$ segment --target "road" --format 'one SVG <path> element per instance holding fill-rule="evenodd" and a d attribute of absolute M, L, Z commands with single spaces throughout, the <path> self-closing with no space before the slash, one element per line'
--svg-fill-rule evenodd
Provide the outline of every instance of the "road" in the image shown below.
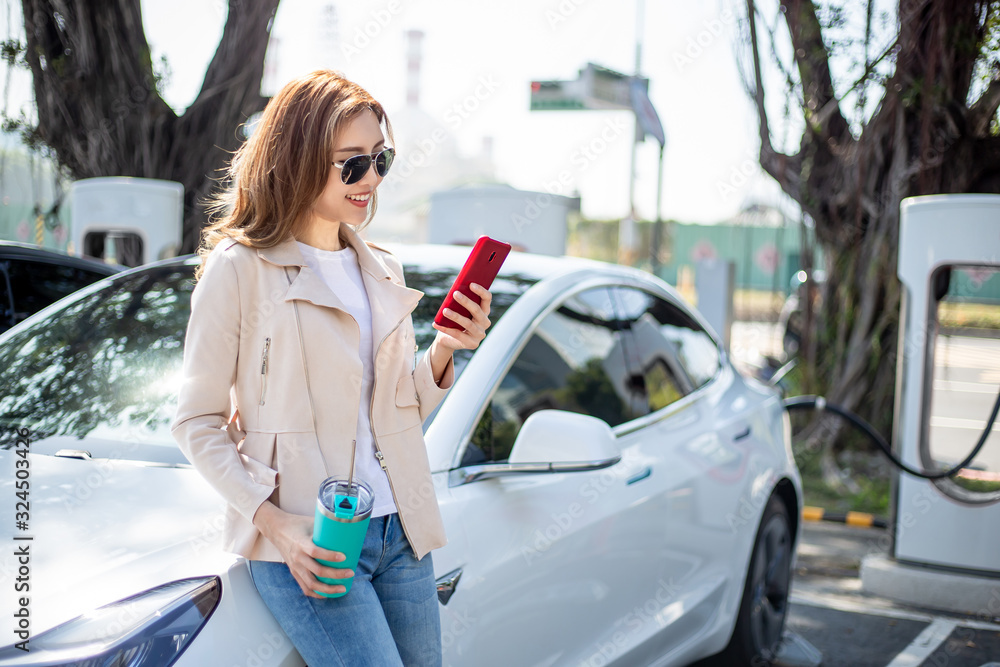
<path fill-rule="evenodd" d="M 863 593 L 858 575 L 861 558 L 870 553 L 884 553 L 889 541 L 885 530 L 859 528 L 829 523 L 804 523 L 798 551 L 798 562 L 792 587 L 790 613 L 786 626 L 822 652 L 822 667 L 1000 667 L 1000 618 L 974 618 L 909 607 Z"/>
<path fill-rule="evenodd" d="M 931 398 L 930 443 L 931 456 L 945 466 L 951 466 L 965 458 L 980 436 L 1000 390 L 1000 339 L 939 335 L 935 347 L 933 389 Z M 983 449 L 970 466 L 975 469 L 1000 474 L 1000 424 L 995 424 Z"/>

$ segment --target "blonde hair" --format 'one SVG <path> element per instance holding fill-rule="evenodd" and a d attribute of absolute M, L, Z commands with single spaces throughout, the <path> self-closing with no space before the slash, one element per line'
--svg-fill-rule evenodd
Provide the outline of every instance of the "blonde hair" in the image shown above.
<path fill-rule="evenodd" d="M 332 152 L 341 129 L 365 110 L 372 111 L 392 143 L 392 129 L 383 107 L 362 87 L 346 79 L 341 73 L 330 70 L 318 70 L 289 82 L 266 106 L 251 135 L 235 153 L 227 171 L 228 186 L 212 198 L 207 208 L 210 222 L 204 230 L 198 252 L 202 260 L 195 277 L 200 277 L 208 255 L 219 242 L 228 238 L 254 248 L 273 247 L 295 233 L 328 181 Z M 377 194 L 373 193 L 365 221 L 358 228 L 359 232 L 371 221 L 377 206 Z"/>

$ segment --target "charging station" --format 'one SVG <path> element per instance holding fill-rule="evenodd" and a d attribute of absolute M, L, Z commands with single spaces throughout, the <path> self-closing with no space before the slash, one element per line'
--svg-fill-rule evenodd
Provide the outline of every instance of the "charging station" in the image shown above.
<path fill-rule="evenodd" d="M 982 436 L 988 438 L 975 458 L 954 476 L 929 481 L 899 470 L 894 485 L 894 511 L 887 556 L 868 555 L 862 564 L 862 586 L 864 591 L 921 606 L 979 615 L 1000 616 L 1000 435 L 982 435 L 1000 387 L 1000 329 L 982 326 L 961 326 L 967 312 L 1000 312 L 1000 300 L 982 288 L 1000 268 L 1000 195 L 936 195 L 908 198 L 901 202 L 898 272 L 902 287 L 893 442 L 894 451 L 907 466 L 930 473 L 946 470 L 965 460 Z M 947 302 L 962 303 L 959 316 L 948 317 Z"/>
<path fill-rule="evenodd" d="M 79 180 L 71 184 L 70 195 L 72 253 L 92 257 L 131 267 L 176 255 L 182 240 L 183 206 L 184 187 L 180 183 L 155 179 L 124 177 L 104 177 Z"/>

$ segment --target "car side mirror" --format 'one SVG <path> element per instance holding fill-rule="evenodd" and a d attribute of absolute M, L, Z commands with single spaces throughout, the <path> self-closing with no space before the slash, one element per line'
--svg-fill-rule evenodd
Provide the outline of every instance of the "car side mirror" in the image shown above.
<path fill-rule="evenodd" d="M 592 416 L 559 410 L 546 409 L 531 414 L 522 426 L 516 438 L 508 459 L 508 463 L 564 463 L 605 461 L 619 456 L 616 438 L 610 426 L 602 420 Z"/>
<path fill-rule="evenodd" d="M 616 465 L 621 459 L 614 433 L 606 422 L 591 416 L 557 410 L 547 409 L 532 413 L 520 428 L 507 461 L 470 465 L 451 470 L 449 474 L 449 485 L 453 487 L 493 478 L 537 474 L 569 473 L 599 470 Z"/>

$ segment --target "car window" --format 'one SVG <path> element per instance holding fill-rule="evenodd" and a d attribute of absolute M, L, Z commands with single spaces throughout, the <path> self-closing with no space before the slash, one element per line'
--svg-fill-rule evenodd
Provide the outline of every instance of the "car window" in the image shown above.
<path fill-rule="evenodd" d="M 404 274 L 407 286 L 424 292 L 424 296 L 418 303 L 412 315 L 412 320 L 420 356 L 429 348 L 437 333 L 432 324 L 437 311 L 458 274 L 457 267 L 408 264 L 404 266 Z M 538 281 L 534 278 L 518 274 L 506 274 L 496 277 L 490 289 L 492 297 L 490 314 L 491 326 L 496 323 L 511 304 L 525 291 Z M 456 380 L 472 356 L 473 351 L 464 349 L 454 352 Z M 425 427 L 430 423 L 431 419 L 425 421 Z"/>
<path fill-rule="evenodd" d="M 5 261 L 13 299 L 13 323 L 17 323 L 67 295 L 104 277 L 106 275 L 80 268 L 27 259 Z"/>
<path fill-rule="evenodd" d="M 463 465 L 507 460 L 522 424 L 534 412 L 545 409 L 558 409 L 595 416 L 615 426 L 641 415 L 636 403 L 638 397 L 627 373 L 619 325 L 606 288 L 596 288 L 570 297 L 541 321 L 500 382 L 475 429 L 462 461 Z"/>
<path fill-rule="evenodd" d="M 7 262 L 0 261 L 0 332 L 4 331 L 15 324 L 14 317 L 13 302 L 9 287 L 9 281 L 7 273 Z"/>
<path fill-rule="evenodd" d="M 690 313 L 663 298 L 637 288 L 619 287 L 614 289 L 615 301 L 622 317 L 625 341 L 630 368 L 643 379 L 638 384 L 644 389 L 650 412 L 658 410 L 704 385 L 716 376 L 721 366 L 721 358 L 715 341 L 698 323 Z"/>
<path fill-rule="evenodd" d="M 53 436 L 95 437 L 122 442 L 176 446 L 168 429 L 175 410 L 193 275 L 192 266 L 167 266 L 117 279 L 113 286 L 84 295 L 53 314 L 12 334 L 0 348 L 0 384 L 6 389 L 0 400 L 0 424 L 8 435 L 13 428 L 28 428 L 34 441 Z M 144 458 L 137 452 L 122 452 L 121 458 Z"/>

